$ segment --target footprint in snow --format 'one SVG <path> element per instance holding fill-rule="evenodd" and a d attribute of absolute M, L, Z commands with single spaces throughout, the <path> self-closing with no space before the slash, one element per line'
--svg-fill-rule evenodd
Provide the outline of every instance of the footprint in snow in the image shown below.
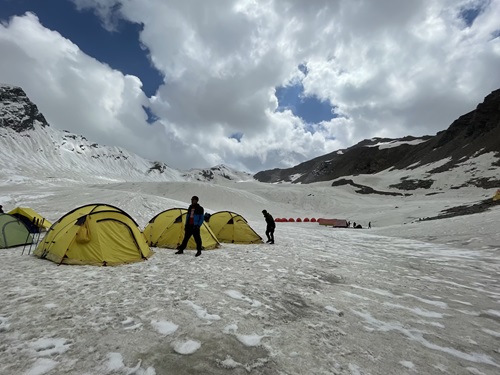
<path fill-rule="evenodd" d="M 123 321 L 121 322 L 123 329 L 127 330 L 131 330 L 139 328 L 142 326 L 142 323 L 136 323 L 134 319 L 130 317 L 128 317 Z"/>
<path fill-rule="evenodd" d="M 270 337 L 272 335 L 264 333 L 263 335 L 253 334 L 245 335 L 237 333 L 238 327 L 236 324 L 230 324 L 223 328 L 223 333 L 228 334 L 233 334 L 240 342 L 246 346 L 253 347 L 261 345 L 261 340 L 266 337 Z M 272 333 L 272 331 L 270 331 L 266 333 Z"/>
<path fill-rule="evenodd" d="M 67 339 L 61 338 L 41 338 L 29 344 L 30 348 L 35 352 L 36 356 L 52 356 L 56 354 L 62 354 L 69 350 L 72 344 Z"/>
<path fill-rule="evenodd" d="M 227 290 L 225 293 L 231 298 L 247 302 L 251 304 L 251 307 L 259 307 L 263 304 L 262 303 L 256 300 L 254 300 L 244 295 L 238 291 L 234 290 Z"/>
<path fill-rule="evenodd" d="M 181 301 L 191 307 L 195 312 L 198 317 L 202 319 L 211 321 L 214 320 L 220 320 L 221 318 L 219 315 L 215 314 L 209 314 L 206 309 L 204 309 L 201 307 L 188 300 L 184 301 Z"/>

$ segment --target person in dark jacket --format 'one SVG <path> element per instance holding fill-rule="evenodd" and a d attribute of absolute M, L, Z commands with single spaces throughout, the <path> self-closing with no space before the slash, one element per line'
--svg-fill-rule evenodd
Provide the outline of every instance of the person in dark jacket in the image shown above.
<path fill-rule="evenodd" d="M 0 204 L 0 213 L 4 213 L 3 208 L 2 204 L 1 206 Z"/>
<path fill-rule="evenodd" d="M 183 254 L 184 249 L 185 249 L 190 238 L 193 236 L 196 243 L 197 249 L 196 257 L 201 256 L 202 245 L 202 241 L 200 233 L 200 228 L 203 223 L 204 219 L 204 211 L 203 207 L 198 204 L 199 199 L 196 195 L 191 198 L 191 204 L 188 208 L 186 217 L 185 230 L 185 234 L 184 238 L 182 242 L 177 248 L 178 251 L 174 254 Z"/>
<path fill-rule="evenodd" d="M 274 233 L 276 225 L 274 219 L 271 214 L 270 214 L 265 210 L 262 211 L 262 212 L 265 218 L 267 225 L 265 234 L 266 233 L 267 239 L 268 237 L 267 243 L 274 244 Z"/>

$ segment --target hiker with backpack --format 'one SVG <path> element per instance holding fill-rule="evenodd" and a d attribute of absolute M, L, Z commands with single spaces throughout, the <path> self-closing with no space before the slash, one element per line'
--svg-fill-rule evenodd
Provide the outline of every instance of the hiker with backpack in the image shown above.
<path fill-rule="evenodd" d="M 184 238 L 182 242 L 177 248 L 178 251 L 174 254 L 183 254 L 184 250 L 185 249 L 190 238 L 193 236 L 196 243 L 197 249 L 197 253 L 194 255 L 197 257 L 201 255 L 202 247 L 202 241 L 200 233 L 200 228 L 204 221 L 204 210 L 202 206 L 198 204 L 199 199 L 196 195 L 191 198 L 191 204 L 188 208 L 186 217 L 185 230 L 185 234 Z"/>

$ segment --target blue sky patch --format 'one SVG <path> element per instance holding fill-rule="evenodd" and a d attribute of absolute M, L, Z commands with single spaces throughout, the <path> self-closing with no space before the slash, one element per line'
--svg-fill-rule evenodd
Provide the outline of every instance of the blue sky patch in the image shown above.
<path fill-rule="evenodd" d="M 110 32 L 103 28 L 98 17 L 90 10 L 78 11 L 73 3 L 67 0 L 50 0 L 50 7 L 43 1 L 19 0 L 13 1 L 3 1 L 0 10 L 0 20 L 7 21 L 14 15 L 20 16 L 29 11 L 37 15 L 42 25 L 52 30 L 56 30 L 64 37 L 72 41 L 85 53 L 121 72 L 139 77 L 143 84 L 143 90 L 148 97 L 154 95 L 157 89 L 163 82 L 163 76 L 151 64 L 147 55 L 148 53 L 141 45 L 139 41 L 139 34 L 142 29 L 142 25 L 116 19 L 114 24 L 117 28 L 117 32 Z"/>
<path fill-rule="evenodd" d="M 481 3 L 480 3 L 475 6 L 465 7 L 461 9 L 460 14 L 460 18 L 462 18 L 465 22 L 467 27 L 471 27 L 474 22 L 478 16 L 482 13 L 484 9 L 487 5 L 487 2 L 483 2 Z"/>
<path fill-rule="evenodd" d="M 308 70 L 306 65 L 304 64 L 300 64 L 298 67 L 299 70 L 305 75 L 309 74 L 308 73 Z"/>
<path fill-rule="evenodd" d="M 229 138 L 232 139 L 234 139 L 238 141 L 239 142 L 241 142 L 241 138 L 243 137 L 243 133 L 239 132 L 231 134 Z"/>
<path fill-rule="evenodd" d="M 278 100 L 278 111 L 290 110 L 294 115 L 300 118 L 307 123 L 312 124 L 316 124 L 322 121 L 329 121 L 335 117 L 332 111 L 333 109 L 329 102 L 322 101 L 314 96 L 304 96 L 304 89 L 302 83 L 298 83 L 290 86 L 281 86 L 276 88 L 276 96 Z"/>
<path fill-rule="evenodd" d="M 146 106 L 142 106 L 147 115 L 147 122 L 150 124 L 152 124 L 158 120 L 159 118 L 160 117 L 156 116 L 150 108 Z"/>

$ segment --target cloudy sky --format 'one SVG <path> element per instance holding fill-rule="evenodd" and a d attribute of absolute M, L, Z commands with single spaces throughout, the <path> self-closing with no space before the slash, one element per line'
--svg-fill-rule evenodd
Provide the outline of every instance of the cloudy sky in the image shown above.
<path fill-rule="evenodd" d="M 288 0 L 221 0 L 215 1 L 177 0 L 51 0 L 50 8 L 37 0 L 0 0 L 0 82 L 22 87 L 39 108 L 52 126 L 82 135 L 101 144 L 121 146 L 146 158 L 163 161 L 177 169 L 202 168 L 222 163 L 249 172 L 293 166 L 305 160 L 350 146 L 365 138 L 433 134 L 448 127 L 455 118 L 471 110 L 491 91 L 500 88 L 500 0 L 423 0 L 411 2 L 396 0 L 324 0 L 310 1 Z"/>

